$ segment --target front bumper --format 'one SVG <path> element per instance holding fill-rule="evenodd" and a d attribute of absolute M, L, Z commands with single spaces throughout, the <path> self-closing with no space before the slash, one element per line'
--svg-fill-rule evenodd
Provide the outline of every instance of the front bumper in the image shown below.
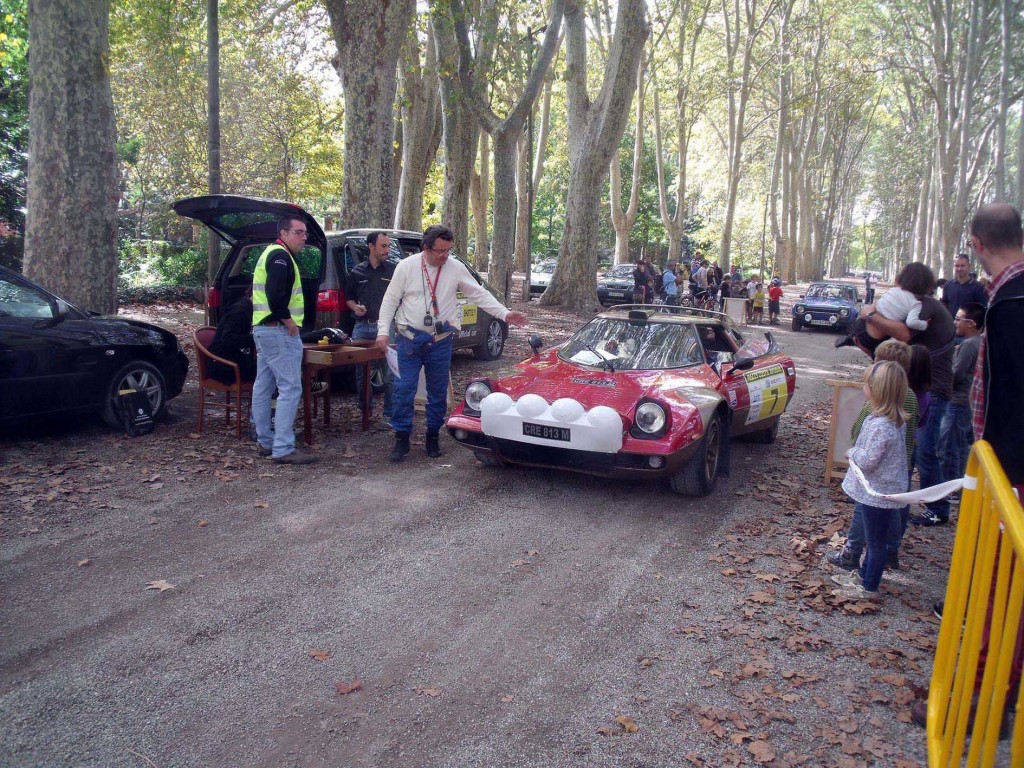
<path fill-rule="evenodd" d="M 597 294 L 599 302 L 603 304 L 610 303 L 628 303 L 632 301 L 633 297 L 633 290 L 632 286 L 627 287 L 623 286 L 603 286 L 599 285 L 597 289 Z"/>
<path fill-rule="evenodd" d="M 797 319 L 804 325 L 814 327 L 821 327 L 839 330 L 847 329 L 856 319 L 856 315 L 852 314 L 845 316 L 840 315 L 838 310 L 805 309 L 803 313 L 797 313 L 794 308 L 793 317 Z"/>

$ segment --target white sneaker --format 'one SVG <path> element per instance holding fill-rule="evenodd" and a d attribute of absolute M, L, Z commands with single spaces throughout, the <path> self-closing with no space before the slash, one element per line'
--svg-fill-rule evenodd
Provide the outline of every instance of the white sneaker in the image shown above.
<path fill-rule="evenodd" d="M 872 600 L 876 601 L 880 600 L 880 593 L 877 591 L 872 592 L 864 589 L 861 585 L 846 586 L 831 591 L 831 595 L 838 597 L 855 600 Z"/>
<path fill-rule="evenodd" d="M 836 584 L 842 587 L 861 586 L 861 580 L 857 571 L 850 571 L 837 574 L 831 576 L 831 580 Z"/>

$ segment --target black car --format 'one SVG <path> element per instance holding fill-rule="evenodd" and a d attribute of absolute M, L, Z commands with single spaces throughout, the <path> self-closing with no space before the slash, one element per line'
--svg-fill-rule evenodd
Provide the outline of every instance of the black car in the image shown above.
<path fill-rule="evenodd" d="M 58 414 L 98 412 L 109 425 L 120 426 L 117 400 L 120 389 L 144 390 L 149 399 L 153 416 L 160 417 L 169 401 L 182 391 L 189 363 L 174 333 L 148 323 L 116 316 L 102 316 L 82 311 L 18 274 L 0 267 L 0 422 Z"/>
<path fill-rule="evenodd" d="M 283 216 L 292 216 L 304 221 L 308 234 L 305 248 L 295 257 L 301 273 L 306 307 L 315 306 L 317 311 L 305 313 L 303 331 L 335 326 L 350 333 L 355 321 L 346 303 L 345 288 L 346 276 L 353 267 L 367 258 L 366 235 L 375 229 L 367 228 L 325 233 L 317 221 L 300 206 L 282 201 L 230 195 L 210 195 L 179 200 L 171 206 L 179 215 L 199 221 L 218 235 L 230 248 L 219 270 L 208 299 L 211 322 L 216 323 L 221 313 L 249 289 L 257 262 L 265 247 L 277 237 L 276 221 Z M 463 311 L 462 328 L 454 345 L 455 349 L 471 349 L 478 359 L 493 360 L 501 357 L 508 331 L 507 325 L 471 303 L 459 292 L 458 299 Z M 390 259 L 395 262 L 422 249 L 422 233 L 381 228 L 391 239 Z M 453 254 L 487 290 L 500 299 L 498 295 L 466 261 Z"/>
<path fill-rule="evenodd" d="M 633 264 L 618 264 L 606 272 L 597 281 L 597 294 L 599 303 L 605 306 L 632 302 L 635 282 L 632 274 L 637 267 Z"/>

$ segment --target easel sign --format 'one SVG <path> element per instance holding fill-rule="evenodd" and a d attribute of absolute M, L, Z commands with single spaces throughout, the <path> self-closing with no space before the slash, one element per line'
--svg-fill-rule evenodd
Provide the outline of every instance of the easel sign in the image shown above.
<path fill-rule="evenodd" d="M 831 385 L 834 389 L 827 450 L 825 478 L 827 485 L 834 478 L 841 478 L 845 476 L 845 470 L 849 466 L 845 453 L 852 447 L 851 432 L 853 425 L 865 402 L 862 382 L 843 380 L 826 380 L 826 384 Z"/>

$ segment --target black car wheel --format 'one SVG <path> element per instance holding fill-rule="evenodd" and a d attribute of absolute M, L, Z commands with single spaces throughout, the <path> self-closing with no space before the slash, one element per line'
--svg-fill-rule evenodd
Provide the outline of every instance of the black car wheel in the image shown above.
<path fill-rule="evenodd" d="M 801 331 L 801 322 L 798 318 L 794 317 L 792 321 L 792 331 Z"/>
<path fill-rule="evenodd" d="M 493 454 L 487 451 L 477 450 L 473 452 L 474 457 L 483 465 L 487 467 L 495 467 L 499 466 L 499 462 Z"/>
<path fill-rule="evenodd" d="M 690 496 L 706 496 L 713 492 L 717 479 L 722 446 L 722 436 L 721 419 L 716 414 L 708 425 L 697 452 L 683 470 L 670 478 L 671 487 L 674 492 Z"/>
<path fill-rule="evenodd" d="M 155 366 L 145 361 L 132 361 L 124 366 L 113 376 L 108 384 L 101 414 L 104 421 L 112 427 L 122 427 L 118 406 L 119 390 L 132 389 L 145 392 L 150 402 L 153 419 L 159 418 L 165 411 L 167 387 L 163 376 Z"/>
<path fill-rule="evenodd" d="M 772 444 L 776 441 L 779 426 L 780 418 L 776 418 L 771 427 L 754 433 L 755 439 L 758 442 L 764 444 Z"/>
<path fill-rule="evenodd" d="M 473 348 L 474 357 L 479 360 L 495 360 L 501 357 L 506 339 L 506 332 L 503 324 L 499 321 L 492 318 L 488 324 L 483 341 L 477 346 Z"/>

